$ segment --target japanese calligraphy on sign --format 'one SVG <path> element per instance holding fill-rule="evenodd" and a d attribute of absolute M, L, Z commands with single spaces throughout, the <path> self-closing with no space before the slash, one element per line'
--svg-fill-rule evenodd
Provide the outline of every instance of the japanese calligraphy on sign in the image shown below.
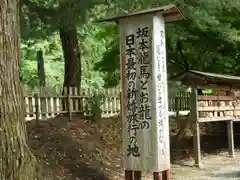
<path fill-rule="evenodd" d="M 139 127 L 138 123 L 139 123 L 137 116 L 137 101 L 136 103 L 137 91 L 136 81 L 137 77 L 136 68 L 137 63 L 136 56 L 136 38 L 134 34 L 130 34 L 125 36 L 125 51 L 126 63 L 125 67 L 127 83 L 127 99 L 126 103 L 127 115 L 128 131 L 129 135 L 128 139 L 127 156 L 139 157 L 140 155 L 138 143 L 139 145 L 139 143 L 137 139 L 137 135 Z"/>
<path fill-rule="evenodd" d="M 156 71 L 156 105 L 157 113 L 158 133 L 159 133 L 158 137 L 159 149 L 158 149 L 160 154 L 163 155 L 167 149 L 167 145 L 168 146 L 164 140 L 166 129 L 167 131 L 169 130 L 165 128 L 165 123 L 168 123 L 168 114 L 165 112 L 168 112 L 168 108 L 167 103 L 168 99 L 167 90 L 167 83 L 166 56 L 165 35 L 165 31 L 164 26 L 159 26 L 159 28 L 155 30 L 160 32 L 159 33 L 155 33 L 159 35 L 158 39 L 159 39 L 156 43 L 155 47 Z"/>
<path fill-rule="evenodd" d="M 153 19 L 154 27 L 153 31 L 154 37 L 154 41 L 153 45 L 154 53 L 153 57 L 154 57 L 154 73 L 155 79 L 154 84 L 155 82 L 156 98 L 156 118 L 157 134 L 158 154 L 158 158 L 161 162 L 165 162 L 161 164 L 160 163 L 160 167 L 167 168 L 170 166 L 170 159 L 169 130 L 169 126 L 168 103 L 168 93 L 167 72 L 166 53 L 165 30 L 165 26 L 164 19 L 160 16 L 155 16 Z"/>
<path fill-rule="evenodd" d="M 164 20 L 160 13 L 155 16 L 151 15 L 147 15 L 139 21 L 133 17 L 120 20 L 121 54 L 122 88 L 122 109 L 123 131 L 123 149 L 124 153 L 123 164 L 124 168 L 131 170 L 137 170 L 151 172 L 156 172 L 170 168 L 168 126 L 168 111 L 166 59 L 165 31 L 164 26 Z"/>

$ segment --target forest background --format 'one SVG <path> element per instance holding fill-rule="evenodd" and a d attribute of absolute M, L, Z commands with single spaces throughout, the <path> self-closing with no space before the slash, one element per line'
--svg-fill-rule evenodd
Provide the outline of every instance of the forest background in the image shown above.
<path fill-rule="evenodd" d="M 21 80 L 25 87 L 25 91 L 31 91 L 38 88 L 39 83 L 37 71 L 37 60 L 36 55 L 38 50 L 42 50 L 45 64 L 46 84 L 49 91 L 54 91 L 60 89 L 64 86 L 81 86 L 81 88 L 109 88 L 119 86 L 120 72 L 118 28 L 116 24 L 112 23 L 97 23 L 96 21 L 105 17 L 114 15 L 125 12 L 130 12 L 174 3 L 180 8 L 187 20 L 174 23 L 167 24 L 166 28 L 167 36 L 168 75 L 171 76 L 188 69 L 198 70 L 219 73 L 226 73 L 240 76 L 240 56 L 239 52 L 240 38 L 239 32 L 240 20 L 238 16 L 240 9 L 240 1 L 236 0 L 169 0 L 130 0 L 117 1 L 115 0 L 90 0 L 86 1 L 80 0 L 21 0 L 21 21 Z M 170 88 L 170 90 L 182 88 L 175 83 L 169 83 L 175 88 Z"/>
<path fill-rule="evenodd" d="M 0 128 L 2 132 L 0 156 L 0 179 L 18 179 L 30 180 L 37 179 L 39 170 L 38 155 L 30 152 L 31 143 L 27 143 L 31 136 L 34 147 L 38 139 L 42 147 L 43 136 L 47 137 L 46 142 L 58 142 L 51 147 L 47 146 L 45 153 L 40 154 L 44 161 L 43 154 L 49 156 L 50 152 L 58 152 L 55 148 L 59 147 L 58 137 L 62 137 L 66 131 L 62 128 L 56 128 L 50 124 L 39 131 L 34 123 L 35 131 L 28 127 L 28 133 L 43 132 L 42 136 L 29 135 L 27 139 L 24 117 L 24 109 L 19 77 L 19 49 L 18 32 L 19 28 L 18 11 L 20 4 L 21 53 L 20 67 L 21 75 L 21 81 L 24 86 L 24 90 L 30 92 L 39 87 L 37 68 L 37 51 L 42 50 L 45 64 L 47 92 L 54 91 L 63 87 L 78 86 L 85 88 L 96 89 L 118 87 L 120 78 L 119 63 L 119 40 L 117 24 L 111 23 L 96 23 L 99 19 L 125 12 L 130 12 L 165 5 L 172 3 L 181 9 L 187 20 L 166 25 L 167 35 L 167 51 L 168 75 L 171 76 L 189 69 L 228 74 L 240 75 L 240 56 L 239 52 L 240 38 L 239 31 L 240 21 L 238 17 L 240 9 L 240 0 L 234 0 L 158 0 L 125 0 L 121 1 L 113 0 L 21 0 L 19 5 L 17 0 L 3 0 L 0 6 L 0 46 L 0 62 L 1 81 L 0 86 L 1 92 L 5 93 L 0 100 L 1 107 Z M 83 143 L 78 147 L 91 147 L 84 143 L 89 142 L 97 145 L 102 144 L 102 150 L 111 150 L 102 142 L 108 142 L 109 138 L 96 132 L 101 132 L 96 125 L 96 129 L 91 129 L 92 134 L 96 134 L 92 139 L 98 139 L 102 143 L 97 143 L 85 137 L 87 129 L 86 127 L 93 128 L 83 121 L 76 121 L 71 124 L 72 128 L 76 122 L 81 123 L 75 128 L 78 132 L 79 137 L 87 141 L 73 141 L 75 146 L 77 142 Z M 85 154 L 79 156 L 80 148 L 77 152 L 73 146 L 67 146 L 75 152 L 80 161 L 72 166 L 69 172 L 76 172 L 86 175 L 86 167 L 83 173 L 77 170 L 79 162 L 83 162 L 82 166 L 87 167 L 85 163 L 91 160 Z M 111 143 L 120 146 L 119 132 L 121 128 L 115 122 L 122 122 L 114 119 L 108 122 L 112 124 L 104 127 L 108 130 L 115 126 L 117 141 Z M 73 161 L 73 153 L 69 151 L 69 158 L 65 158 L 67 150 L 63 149 L 61 159 Z M 168 88 L 178 90 L 182 87 L 170 82 L 171 85 L 180 88 Z M 69 133 L 68 137 L 75 138 L 69 127 Z M 59 124 L 70 124 L 58 120 Z M 98 167 L 102 167 L 102 162 L 109 162 L 104 159 Z M 70 140 L 64 136 L 65 141 L 70 142 Z M 57 163 L 54 156 L 52 162 Z M 115 149 L 111 149 L 115 152 L 120 153 Z M 92 153 L 96 152 L 94 147 Z M 85 152 L 90 152 L 89 148 Z M 62 147 L 66 146 L 63 142 Z M 79 126 L 84 124 L 87 126 Z"/>

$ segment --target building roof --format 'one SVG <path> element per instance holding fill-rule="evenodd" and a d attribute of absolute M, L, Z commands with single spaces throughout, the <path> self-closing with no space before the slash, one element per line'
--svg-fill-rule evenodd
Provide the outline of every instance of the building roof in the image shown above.
<path fill-rule="evenodd" d="M 171 79 L 181 81 L 185 84 L 191 86 L 196 86 L 209 87 L 209 88 L 218 86 L 219 87 L 223 86 L 227 87 L 236 88 L 240 88 L 240 77 L 236 76 L 219 74 L 212 73 L 206 72 L 197 71 L 193 70 L 188 70 L 188 71 L 181 73 Z"/>
<path fill-rule="evenodd" d="M 171 5 L 162 6 L 160 7 L 143 10 L 137 12 L 129 13 L 125 13 L 118 16 L 111 17 L 98 21 L 101 22 L 110 21 L 114 21 L 118 23 L 119 21 L 119 19 L 131 17 L 141 15 L 148 14 L 152 13 L 153 14 L 157 12 L 161 12 L 165 20 L 165 22 L 171 22 L 180 20 L 184 20 L 185 18 L 180 11 L 174 4 L 169 4 Z"/>

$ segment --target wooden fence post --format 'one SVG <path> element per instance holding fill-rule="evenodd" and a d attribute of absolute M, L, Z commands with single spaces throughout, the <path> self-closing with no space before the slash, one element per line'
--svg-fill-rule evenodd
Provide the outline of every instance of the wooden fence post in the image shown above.
<path fill-rule="evenodd" d="M 234 142 L 234 135 L 233 124 L 233 120 L 229 121 L 227 121 L 227 125 L 228 139 L 228 146 L 229 156 L 233 158 L 234 157 L 235 157 Z"/>
<path fill-rule="evenodd" d="M 200 128 L 198 120 L 199 115 L 198 114 L 198 109 L 197 98 L 198 94 L 197 89 L 192 89 L 190 105 L 191 109 L 191 118 L 193 125 L 193 140 L 194 152 L 195 166 L 200 168 L 201 166 L 202 168 L 201 159 L 201 155 L 200 138 Z"/>
<path fill-rule="evenodd" d="M 176 114 L 176 118 L 178 121 L 179 113 L 180 109 L 181 110 L 178 105 L 179 103 L 178 104 L 179 100 L 179 97 L 177 96 L 175 96 L 175 103 L 174 101 L 175 105 L 175 108 L 174 106 Z"/>
<path fill-rule="evenodd" d="M 120 93 L 120 117 L 122 117 L 122 92 L 120 91 L 119 95 Z"/>
<path fill-rule="evenodd" d="M 39 110 L 39 100 L 38 102 L 39 98 L 38 94 L 36 94 L 34 95 L 35 101 L 35 109 L 36 123 L 37 127 L 39 124 L 39 119 L 40 115 Z"/>
<path fill-rule="evenodd" d="M 68 115 L 69 121 L 72 121 L 72 104 L 71 99 L 72 101 L 71 96 L 68 88 L 67 98 L 68 106 Z"/>
<path fill-rule="evenodd" d="M 30 119 L 30 115 L 29 104 L 29 100 L 28 96 L 24 96 L 25 108 L 25 117 L 28 121 Z"/>

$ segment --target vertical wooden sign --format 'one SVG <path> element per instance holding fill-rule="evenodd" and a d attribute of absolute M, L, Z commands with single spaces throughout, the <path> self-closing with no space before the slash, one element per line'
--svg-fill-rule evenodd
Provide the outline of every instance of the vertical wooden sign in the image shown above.
<path fill-rule="evenodd" d="M 165 29 L 165 22 L 163 17 L 161 13 L 157 13 L 153 18 L 153 63 L 154 61 L 153 68 L 154 82 L 156 93 L 156 111 L 157 133 L 158 141 L 157 139 L 158 149 L 158 164 L 160 171 L 170 169 L 170 150 L 169 133 L 169 129 L 168 98 L 168 94 L 167 71 L 166 52 Z"/>
<path fill-rule="evenodd" d="M 126 179 L 132 179 L 133 175 L 132 170 L 135 174 L 139 174 L 139 180 L 141 171 L 150 172 L 154 172 L 154 178 L 159 179 L 162 171 L 170 169 L 169 125 L 168 108 L 167 70 L 166 59 L 165 22 L 171 22 L 185 19 L 179 10 L 174 4 L 169 5 L 114 17 L 103 20 L 101 21 L 116 21 L 119 23 L 120 35 L 120 49 L 121 71 L 122 93 L 121 92 L 123 132 L 123 166 L 125 170 Z"/>
<path fill-rule="evenodd" d="M 40 87 L 45 86 L 45 75 L 44 64 L 43 53 L 40 49 L 38 52 L 37 50 L 37 64 L 38 74 L 40 85 Z"/>
<path fill-rule="evenodd" d="M 38 50 L 40 51 L 37 51 L 37 66 L 38 74 L 40 89 L 40 97 L 44 95 L 45 93 L 45 87 L 46 83 L 45 78 L 44 61 L 43 54 L 42 50 Z M 47 112 L 46 114 L 47 106 L 46 99 L 44 99 L 40 98 L 40 105 L 39 103 L 40 109 L 38 109 L 42 112 L 46 112 L 44 113 L 40 113 L 41 119 L 46 119 L 47 117 Z"/>
<path fill-rule="evenodd" d="M 162 171 L 170 168 L 169 138 L 168 109 L 167 77 L 166 64 L 166 55 L 164 19 L 160 12 L 153 15 L 151 14 L 138 17 L 132 17 L 124 19 L 120 19 L 120 28 L 122 73 L 122 85 L 123 89 L 122 94 L 122 109 L 123 131 L 123 151 L 124 149 L 123 165 L 125 169 L 137 171 L 156 172 Z"/>

